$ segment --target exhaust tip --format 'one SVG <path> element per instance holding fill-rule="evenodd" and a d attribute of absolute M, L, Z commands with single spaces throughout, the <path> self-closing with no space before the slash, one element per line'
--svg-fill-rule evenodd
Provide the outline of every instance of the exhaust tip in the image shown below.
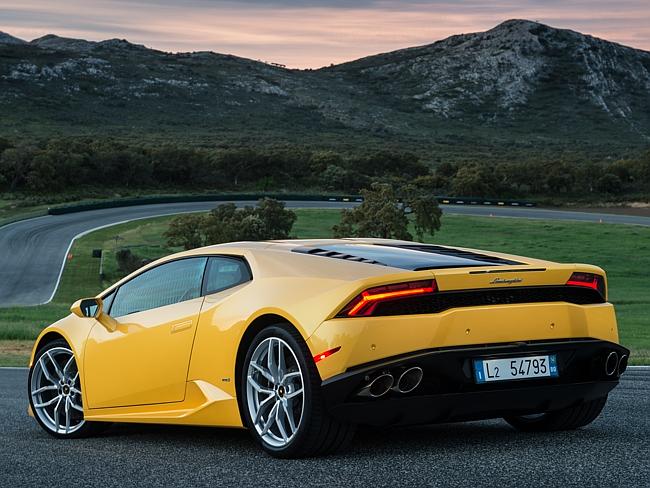
<path fill-rule="evenodd" d="M 419 385 L 423 377 L 423 372 L 422 368 L 415 366 L 417 367 L 412 367 L 404 371 L 400 376 L 397 382 L 396 389 L 401 393 L 408 393 L 416 389 Z"/>
<path fill-rule="evenodd" d="M 361 396 L 369 396 L 375 398 L 381 397 L 390 391 L 393 386 L 394 380 L 393 376 L 389 373 L 382 373 L 371 381 L 365 386 L 361 390 L 358 394 Z"/>
<path fill-rule="evenodd" d="M 611 376 L 617 372 L 617 368 L 619 363 L 619 360 L 617 352 L 613 351 L 608 354 L 605 363 L 605 372 L 607 376 Z"/>
<path fill-rule="evenodd" d="M 623 374 L 626 370 L 628 365 L 628 356 L 626 355 L 622 355 L 618 363 L 618 374 L 619 376 Z"/>

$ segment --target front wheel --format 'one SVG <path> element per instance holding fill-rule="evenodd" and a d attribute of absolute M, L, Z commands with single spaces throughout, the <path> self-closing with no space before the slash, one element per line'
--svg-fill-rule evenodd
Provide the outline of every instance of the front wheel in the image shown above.
<path fill-rule="evenodd" d="M 586 402 L 579 405 L 552 412 L 533 415 L 515 416 L 510 416 L 503 419 L 518 430 L 528 432 L 540 432 L 570 430 L 576 429 L 587 425 L 594 421 L 599 415 L 603 409 L 607 400 L 607 396 Z"/>
<path fill-rule="evenodd" d="M 247 352 L 242 370 L 241 389 L 244 418 L 246 425 L 265 451 L 276 457 L 292 458 L 331 453 L 344 447 L 352 438 L 355 429 L 353 425 L 340 422 L 330 417 L 325 408 L 320 389 L 321 380 L 311 355 L 301 336 L 292 328 L 284 324 L 265 328 L 254 338 Z"/>
<path fill-rule="evenodd" d="M 28 390 L 30 405 L 35 418 L 39 424 L 46 432 L 55 437 L 62 438 L 85 437 L 101 431 L 106 425 L 85 421 L 83 410 L 81 387 L 79 372 L 74 354 L 65 340 L 56 340 L 47 344 L 37 351 L 28 379 Z"/>

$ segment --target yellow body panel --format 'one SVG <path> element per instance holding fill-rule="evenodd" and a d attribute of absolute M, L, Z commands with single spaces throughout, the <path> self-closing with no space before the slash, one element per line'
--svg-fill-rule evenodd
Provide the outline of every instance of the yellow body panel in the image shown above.
<path fill-rule="evenodd" d="M 384 358 L 421 350 L 477 344 L 492 344 L 534 340 L 590 337 L 614 342 L 618 341 L 615 315 L 612 304 L 603 304 L 582 306 L 564 303 L 536 303 L 532 304 L 475 307 L 450 310 L 438 314 L 407 316 L 396 316 L 350 319 L 335 319 L 324 322 L 307 341 L 311 350 L 322 352 L 341 345 L 341 351 L 318 363 L 321 378 L 325 379 L 343 372 L 350 367 Z"/>
<path fill-rule="evenodd" d="M 253 280 L 222 292 L 119 318 L 117 330 L 112 333 L 94 319 L 71 315 L 46 328 L 37 341 L 37 345 L 46 334 L 58 333 L 67 340 L 75 354 L 81 375 L 84 413 L 88 420 L 105 421 L 170 423 L 241 427 L 236 390 L 236 362 L 242 336 L 258 319 L 274 316 L 295 326 L 314 355 L 341 346 L 341 350 L 316 364 L 323 380 L 343 372 L 349 367 L 401 354 L 428 349 L 475 344 L 489 344 L 531 340 L 592 337 L 617 343 L 618 337 L 613 306 L 608 303 L 582 306 L 559 302 L 458 308 L 436 314 L 380 317 L 334 318 L 337 312 L 356 295 L 370 287 L 390 283 L 434 278 L 441 291 L 509 286 L 563 285 L 574 271 L 605 273 L 599 268 L 587 265 L 561 264 L 494 253 L 489 254 L 525 263 L 518 265 L 412 271 L 290 252 L 292 248 L 302 245 L 316 246 L 351 241 L 322 240 L 227 244 L 199 249 L 168 257 L 147 266 L 109 288 L 101 297 L 133 276 L 161 262 L 194 255 L 232 255 L 244 257 L 251 267 Z M 516 283 L 497 282 L 514 276 L 522 280 Z"/>
<path fill-rule="evenodd" d="M 176 402 L 184 401 L 188 367 L 198 316 L 204 299 L 202 297 L 148 311 L 131 314 L 117 319 L 118 326 L 116 331 L 110 332 L 97 322 L 93 324 L 86 343 L 86 353 L 84 365 L 85 392 L 89 408 L 96 408 Z"/>

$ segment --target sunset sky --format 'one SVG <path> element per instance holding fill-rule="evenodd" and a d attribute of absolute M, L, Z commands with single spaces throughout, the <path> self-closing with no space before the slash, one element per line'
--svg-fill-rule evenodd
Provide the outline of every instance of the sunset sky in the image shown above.
<path fill-rule="evenodd" d="M 0 0 L 0 30 L 27 40 L 51 33 L 62 36 L 98 40 L 117 37 L 165 51 L 187 51 L 210 50 L 302 68 L 317 67 L 410 46 L 427 44 L 454 34 L 486 30 L 507 19 L 520 18 L 535 20 L 557 27 L 572 29 L 650 51 L 650 0 L 459 0 L 435 1 L 415 0 L 397 1 L 375 0 L 248 0 L 242 1 L 198 0 Z"/>

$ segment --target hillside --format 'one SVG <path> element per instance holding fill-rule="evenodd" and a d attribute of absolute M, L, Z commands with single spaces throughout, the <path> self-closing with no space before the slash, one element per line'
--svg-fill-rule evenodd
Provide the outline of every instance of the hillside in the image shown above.
<path fill-rule="evenodd" d="M 650 144 L 650 53 L 570 31 L 523 20 L 510 20 L 486 32 L 458 35 L 429 45 L 396 51 L 318 70 L 290 70 L 234 56 L 205 52 L 170 54 L 116 39 L 99 42 L 62 38 L 51 34 L 27 43 L 0 32 L 0 135 L 16 138 L 25 136 L 103 134 L 129 138 L 176 139 L 207 144 L 242 143 L 304 143 L 324 146 L 403 145 L 422 151 L 437 151 L 456 157 L 507 154 L 514 158 L 532 151 L 579 151 L 601 157 L 616 156 Z"/>

